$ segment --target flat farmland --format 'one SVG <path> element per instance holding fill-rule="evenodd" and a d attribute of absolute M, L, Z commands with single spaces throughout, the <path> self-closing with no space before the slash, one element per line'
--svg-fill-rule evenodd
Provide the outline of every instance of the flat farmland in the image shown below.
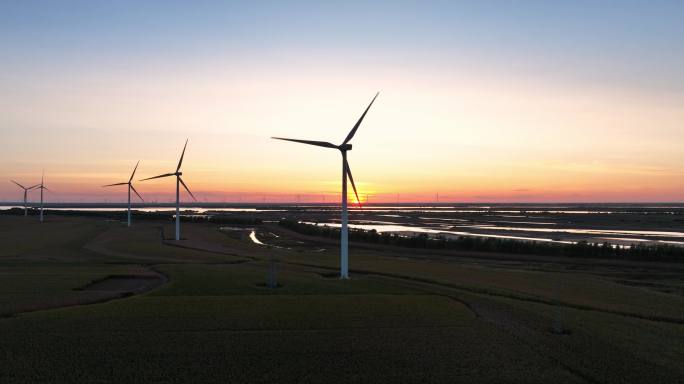
<path fill-rule="evenodd" d="M 271 226 L 246 227 L 243 231 L 223 231 L 215 224 L 185 223 L 183 241 L 168 240 L 169 222 L 146 220 L 131 228 L 97 218 L 53 216 L 43 225 L 66 235 L 42 237 L 47 231 L 22 218 L 0 217 L 6 248 L 1 251 L 0 320 L 0 381 L 11 383 L 38 382 L 387 382 L 536 382 L 580 383 L 679 382 L 684 376 L 684 299 L 681 294 L 659 290 L 657 286 L 629 284 L 635 269 L 619 262 L 595 268 L 576 259 L 573 265 L 553 258 L 532 263 L 476 257 L 470 254 L 445 258 L 395 247 L 379 250 L 351 246 L 351 280 L 345 281 L 336 278 L 337 248 L 308 239 L 292 238 L 297 247 L 268 247 L 254 243 L 247 234 L 274 233 Z M 642 278 L 655 280 L 667 271 L 656 263 L 643 271 Z M 682 282 L 668 273 L 669 284 L 675 287 Z M 278 281 L 275 289 L 266 285 L 268 279 Z M 286 238 L 287 230 L 276 234 Z"/>

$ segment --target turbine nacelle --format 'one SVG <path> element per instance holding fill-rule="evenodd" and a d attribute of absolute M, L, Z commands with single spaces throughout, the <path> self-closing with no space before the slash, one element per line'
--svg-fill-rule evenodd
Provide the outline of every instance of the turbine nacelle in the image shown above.
<path fill-rule="evenodd" d="M 141 201 L 145 201 L 144 200 L 134 187 L 132 183 L 134 177 L 138 167 L 140 161 L 138 161 L 130 177 L 128 182 L 115 183 L 113 184 L 105 185 L 102 187 L 108 187 L 126 185 L 136 194 Z"/>
<path fill-rule="evenodd" d="M 278 137 L 271 137 L 274 139 L 287 141 L 321 147 L 338 149 L 343 154 L 343 162 L 344 172 L 351 182 L 356 198 L 358 204 L 361 205 L 359 197 L 350 168 L 345 153 L 352 149 L 351 141 L 370 108 L 380 93 L 378 92 L 373 98 L 361 116 L 348 134 L 342 144 L 336 145 L 329 142 L 297 139 Z"/>
<path fill-rule="evenodd" d="M 25 186 L 13 180 L 10 180 L 11 182 L 15 184 L 26 192 L 30 190 L 35 189 L 40 187 L 40 184 L 37 184 L 29 187 L 25 187 Z"/>
<path fill-rule="evenodd" d="M 186 140 L 181 156 L 178 163 L 176 171 L 152 177 L 139 180 L 144 181 L 149 180 L 174 176 L 175 176 L 180 183 L 187 192 L 192 198 L 194 201 L 198 201 L 195 197 L 184 182 L 181 176 L 184 174 L 180 171 L 182 164 L 183 160 L 185 151 L 186 151 L 188 140 Z"/>

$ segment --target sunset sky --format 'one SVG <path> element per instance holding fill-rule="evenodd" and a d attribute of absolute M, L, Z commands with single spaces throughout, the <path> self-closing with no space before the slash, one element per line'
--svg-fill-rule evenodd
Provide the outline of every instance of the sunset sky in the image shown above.
<path fill-rule="evenodd" d="M 296 2 L 54 1 L 0 1 L 0 201 L 20 200 L 21 191 L 8 180 L 36 184 L 44 168 L 51 201 L 124 201 L 126 188 L 102 189 L 100 185 L 126 181 L 138 159 L 141 163 L 136 179 L 174 171 L 185 139 L 190 138 L 183 168 L 185 181 L 201 201 L 294 201 L 332 201 L 340 193 L 341 160 L 337 151 L 272 140 L 271 135 L 341 143 L 377 90 L 380 94 L 354 139 L 349 159 L 360 194 L 376 201 L 433 201 L 437 192 L 443 202 L 575 202 L 684 201 L 684 1 L 454 1 Z M 147 200 L 170 201 L 175 188 L 172 178 L 135 184 Z"/>

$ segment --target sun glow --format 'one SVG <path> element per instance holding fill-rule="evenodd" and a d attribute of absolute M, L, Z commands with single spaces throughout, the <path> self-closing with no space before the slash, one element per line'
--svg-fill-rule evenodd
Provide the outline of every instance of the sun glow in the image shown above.
<path fill-rule="evenodd" d="M 329 45 L 292 25 L 293 33 L 311 44 L 303 45 L 285 40 L 258 50 L 253 45 L 224 47 L 214 38 L 206 40 L 213 49 L 197 49 L 196 53 L 160 49 L 140 35 L 140 44 L 150 44 L 149 51 L 104 52 L 88 61 L 81 58 L 73 40 L 64 39 L 65 48 L 47 53 L 28 43 L 8 45 L 9 59 L 2 63 L 0 107 L 4 135 L 0 173 L 6 178 L 35 181 L 44 167 L 56 193 L 53 199 L 67 201 L 121 201 L 126 197 L 118 190 L 103 190 L 100 186 L 125 177 L 140 159 L 139 179 L 169 171 L 186 138 L 190 138 L 183 177 L 200 201 L 339 201 L 341 168 L 338 153 L 317 148 L 299 148 L 269 139 L 273 135 L 341 143 L 378 88 L 382 92 L 358 131 L 348 157 L 362 201 L 389 202 L 434 201 L 439 193 L 441 201 L 668 201 L 684 199 L 684 154 L 681 150 L 684 96 L 677 72 L 652 69 L 648 54 L 633 55 L 632 60 L 600 51 L 582 53 L 585 59 L 599 57 L 614 65 L 572 63 L 574 56 L 557 53 L 567 61 L 555 61 L 516 40 L 509 41 L 517 52 L 497 40 L 477 47 L 458 40 L 440 41 L 446 35 L 428 24 L 416 31 L 424 39 L 397 45 L 394 39 L 357 46 L 358 40 L 336 40 L 339 50 L 325 51 Z M 169 180 L 137 183 L 142 194 L 159 201 L 173 199 L 174 187 Z M 14 200 L 20 194 L 8 181 L 0 185 L 0 200 Z M 645 84 L 628 71 L 645 70 L 653 81 Z M 557 43 L 572 50 L 577 44 L 564 34 Z M 64 31 L 67 36 L 82 36 L 82 30 Z M 470 33 L 450 23 L 441 27 Z M 233 27 L 251 30 L 247 24 Z M 518 29 L 504 31 L 514 36 Z"/>

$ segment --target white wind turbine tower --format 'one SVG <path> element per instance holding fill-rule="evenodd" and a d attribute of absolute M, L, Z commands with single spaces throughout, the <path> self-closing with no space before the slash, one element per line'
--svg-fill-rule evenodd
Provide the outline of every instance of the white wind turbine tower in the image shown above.
<path fill-rule="evenodd" d="M 173 176 L 177 177 L 176 178 L 176 215 L 175 236 L 175 240 L 180 240 L 180 192 L 179 194 L 181 184 L 192 198 L 196 201 L 196 199 L 187 186 L 183 181 L 181 177 L 183 173 L 180 170 L 182 163 L 185 151 L 187 146 L 188 141 L 186 138 L 186 142 L 182 152 L 176 171 L 172 173 L 168 173 L 144 179 L 140 180 L 141 181 Z"/>
<path fill-rule="evenodd" d="M 39 186 L 40 185 L 36 185 L 29 187 L 25 187 L 19 183 L 13 180 L 11 180 L 12 182 L 24 190 L 23 194 L 24 212 L 24 216 L 27 216 L 27 197 L 28 191 L 29 191 Z"/>
<path fill-rule="evenodd" d="M 107 187 L 123 185 L 128 185 L 128 199 L 127 220 L 127 224 L 129 228 L 131 225 L 131 189 L 140 199 L 140 200 L 144 202 L 144 200 L 141 196 L 135 189 L 132 184 L 132 181 L 138 167 L 140 161 L 138 161 L 130 177 L 128 182 L 117 183 L 103 186 L 103 187 Z"/>
<path fill-rule="evenodd" d="M 277 137 L 271 137 L 274 139 L 289 141 L 328 148 L 338 149 L 341 153 L 342 157 L 342 192 L 341 249 L 340 272 L 340 279 L 349 279 L 348 270 L 348 222 L 347 191 L 347 176 L 351 182 L 357 201 L 360 205 L 359 197 L 347 159 L 347 152 L 353 148 L 350 142 L 379 93 L 379 91 L 372 100 L 357 122 L 346 137 L 342 144 L 336 145 L 328 142 L 292 139 Z"/>
<path fill-rule="evenodd" d="M 44 170 L 41 176 L 41 183 L 36 187 L 41 190 L 40 191 L 40 222 L 44 222 L 43 205 L 43 200 L 44 190 L 49 191 L 49 190 L 44 184 Z"/>

